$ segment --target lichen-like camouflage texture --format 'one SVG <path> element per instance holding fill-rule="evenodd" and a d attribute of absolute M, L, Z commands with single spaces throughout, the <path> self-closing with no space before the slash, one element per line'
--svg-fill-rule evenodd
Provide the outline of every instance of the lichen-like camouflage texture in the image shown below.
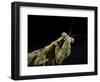
<path fill-rule="evenodd" d="M 28 64 L 29 66 L 32 65 L 30 66 L 39 65 L 53 65 L 58 64 L 58 65 L 62 63 L 64 59 L 68 57 L 70 55 L 71 51 L 71 43 L 74 43 L 74 38 L 71 37 L 64 32 L 62 32 L 61 38 L 60 36 L 57 40 L 56 40 L 52 42 L 51 43 L 50 45 L 46 46 L 45 47 L 34 51 L 30 53 L 28 53 Z"/>

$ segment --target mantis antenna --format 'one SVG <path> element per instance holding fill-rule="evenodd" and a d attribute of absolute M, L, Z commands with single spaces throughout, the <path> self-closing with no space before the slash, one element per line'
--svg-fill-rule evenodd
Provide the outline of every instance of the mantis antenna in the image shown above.
<path fill-rule="evenodd" d="M 72 19 L 72 24 L 68 35 L 70 35 L 71 34 L 74 21 L 74 19 Z"/>

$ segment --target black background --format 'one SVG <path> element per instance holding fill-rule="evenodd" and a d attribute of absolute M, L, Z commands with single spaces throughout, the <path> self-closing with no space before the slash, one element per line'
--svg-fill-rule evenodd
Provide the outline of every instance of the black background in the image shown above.
<path fill-rule="evenodd" d="M 71 44 L 71 52 L 70 56 L 63 61 L 62 65 L 81 64 L 85 64 L 89 63 L 87 61 L 88 58 L 86 57 L 88 56 L 87 53 L 87 22 L 88 24 L 87 18 L 83 17 L 70 17 L 50 16 L 46 16 L 32 15 L 28 15 L 28 53 L 35 50 L 43 47 L 49 44 L 53 41 L 57 39 L 59 37 L 60 37 L 62 32 L 66 32 L 68 35 L 71 29 L 71 32 L 70 36 L 74 35 L 76 36 L 73 36 L 75 40 L 75 42 Z M 71 26 L 72 27 L 72 31 L 71 28 Z"/>

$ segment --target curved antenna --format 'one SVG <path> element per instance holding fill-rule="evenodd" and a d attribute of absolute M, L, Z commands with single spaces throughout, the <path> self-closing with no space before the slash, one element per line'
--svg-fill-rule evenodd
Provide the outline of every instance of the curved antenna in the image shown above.
<path fill-rule="evenodd" d="M 72 37 L 76 37 L 77 36 L 81 37 L 85 37 L 86 35 L 79 34 L 75 35 L 73 33 Z"/>
<path fill-rule="evenodd" d="M 71 34 L 74 21 L 74 19 L 72 19 L 72 24 L 68 35 L 70 35 Z"/>

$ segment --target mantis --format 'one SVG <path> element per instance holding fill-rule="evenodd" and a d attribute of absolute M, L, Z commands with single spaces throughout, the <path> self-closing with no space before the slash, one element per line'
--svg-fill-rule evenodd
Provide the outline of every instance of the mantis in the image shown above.
<path fill-rule="evenodd" d="M 56 40 L 52 42 L 50 42 L 52 43 L 48 45 L 43 48 L 36 50 L 28 54 L 28 63 L 29 67 L 31 64 L 32 66 L 37 65 L 44 65 L 42 66 L 49 65 L 53 65 L 57 64 L 60 65 L 63 61 L 65 59 L 70 55 L 71 51 L 71 43 L 74 43 L 74 38 L 70 36 L 72 30 L 73 24 L 74 19 L 73 21 L 72 19 L 72 23 L 71 28 L 68 35 L 66 32 L 62 32 L 61 36 Z"/>
<path fill-rule="evenodd" d="M 69 36 L 67 33 L 63 32 L 62 31 L 61 37 L 60 37 L 56 40 L 52 42 L 50 42 L 52 43 L 48 45 L 43 48 L 36 50 L 28 54 L 28 65 L 44 65 L 45 67 L 45 63 L 47 65 L 53 65 L 57 64 L 60 65 L 63 61 L 63 60 L 69 56 L 71 52 L 71 43 L 74 43 L 74 38 Z"/>

